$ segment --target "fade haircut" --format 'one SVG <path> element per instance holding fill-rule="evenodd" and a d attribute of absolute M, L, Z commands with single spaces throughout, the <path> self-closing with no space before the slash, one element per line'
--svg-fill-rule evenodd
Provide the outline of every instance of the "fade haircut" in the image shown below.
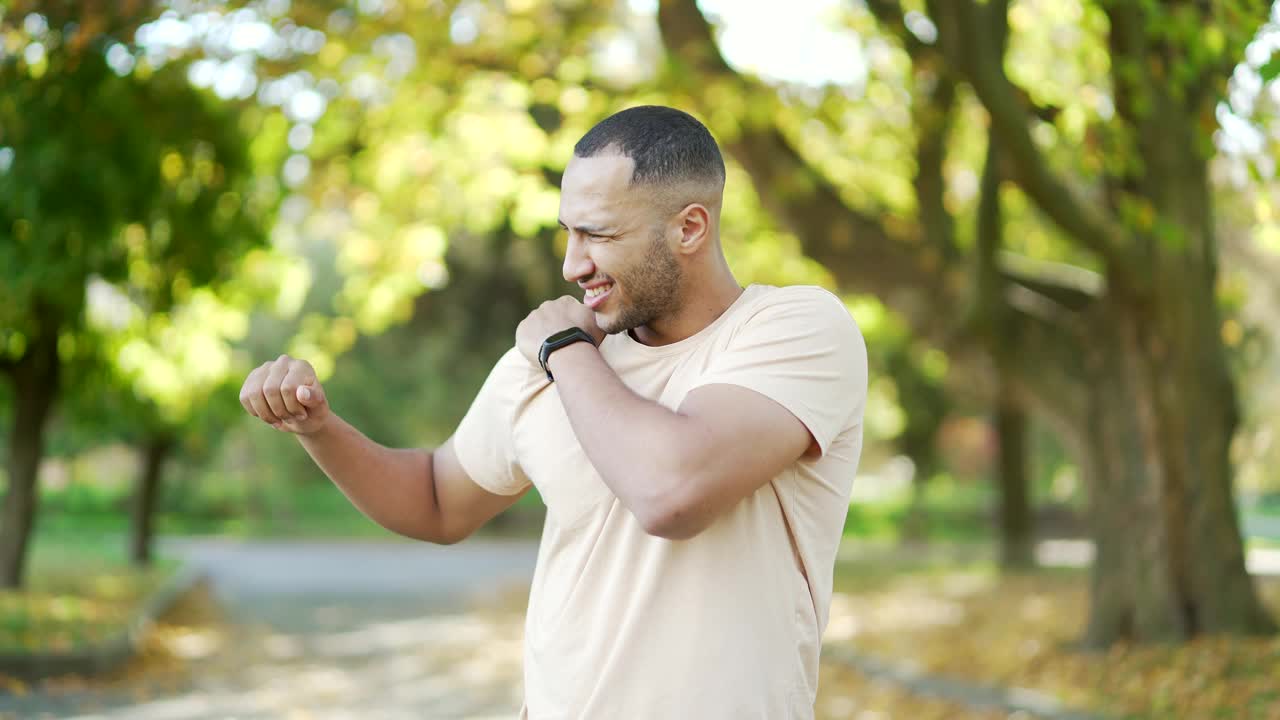
<path fill-rule="evenodd" d="M 600 122 L 578 141 L 574 148 L 575 155 L 586 159 L 608 151 L 615 151 L 634 160 L 634 169 L 630 182 L 631 186 L 649 185 L 664 189 L 692 183 L 714 186 L 717 191 L 722 189 L 725 178 L 725 166 L 718 146 L 707 128 L 690 114 L 669 107 L 649 105 L 630 108 L 612 115 Z"/>

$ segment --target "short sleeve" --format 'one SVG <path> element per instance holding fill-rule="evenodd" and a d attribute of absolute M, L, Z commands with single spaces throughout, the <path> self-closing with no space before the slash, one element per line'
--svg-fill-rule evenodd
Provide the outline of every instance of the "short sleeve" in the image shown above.
<path fill-rule="evenodd" d="M 728 346 L 712 359 L 706 372 L 697 380 L 694 387 L 716 384 L 733 384 L 758 392 L 786 408 L 809 429 L 824 455 L 841 430 L 861 422 L 867 390 L 867 358 L 863 337 L 842 301 L 822 288 L 804 286 L 777 289 L 756 305 L 728 341 Z"/>
<path fill-rule="evenodd" d="M 501 495 L 514 495 L 528 487 L 531 483 L 519 465 L 513 441 L 513 414 L 525 381 L 529 374 L 529 362 L 513 347 L 495 365 L 454 434 L 452 442 L 455 453 L 462 467 L 474 482 L 489 492 Z"/>

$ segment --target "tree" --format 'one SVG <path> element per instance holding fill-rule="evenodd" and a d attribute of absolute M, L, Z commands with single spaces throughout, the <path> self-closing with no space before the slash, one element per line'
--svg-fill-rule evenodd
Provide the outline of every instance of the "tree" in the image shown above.
<path fill-rule="evenodd" d="M 85 288 L 92 277 L 145 289 L 157 313 L 231 269 L 233 259 L 264 239 L 262 229 L 271 204 L 270 189 L 255 185 L 237 112 L 188 84 L 185 64 L 174 58 L 145 56 L 130 49 L 133 32 L 153 15 L 150 5 L 133 1 L 112 7 L 64 3 L 42 6 L 43 15 L 20 8 L 0 19 L 0 29 L 24 38 L 23 52 L 0 57 L 0 234 L 0 369 L 10 382 L 15 409 L 8 467 L 9 484 L 0 525 L 0 587 L 18 587 L 22 584 L 26 551 L 36 512 L 36 477 L 47 421 L 62 384 L 62 364 L 76 353 L 77 334 L 84 328 Z"/>
<path fill-rule="evenodd" d="M 315 60 L 302 65 L 315 87 L 336 81 L 349 91 L 332 94 L 307 150 L 312 181 L 298 190 L 312 201 L 314 221 L 299 240 L 326 249 L 310 254 L 324 290 L 309 299 L 294 351 L 333 368 L 332 355 L 346 345 L 324 338 L 372 335 L 413 313 L 412 327 L 432 349 L 415 354 L 396 384 L 423 383 L 414 423 L 386 412 L 386 400 L 364 391 L 346 401 L 378 438 L 394 441 L 420 426 L 429 407 L 433 423 L 447 424 L 470 398 L 475 371 L 485 369 L 510 339 L 507 331 L 536 300 L 572 290 L 559 279 L 555 187 L 574 140 L 608 113 L 639 101 L 671 102 L 660 78 L 646 70 L 662 52 L 645 34 L 649 18 L 609 4 L 522 3 L 505 11 L 473 4 L 447 3 L 431 7 L 435 23 L 396 5 L 333 10 L 325 3 L 294 2 L 290 21 L 336 32 Z M 928 368 L 918 368 L 921 343 L 902 336 L 895 322 L 864 323 L 877 362 L 893 380 L 881 386 L 907 410 L 897 443 L 916 460 L 922 482 L 931 474 L 934 435 L 947 405 L 937 376 L 947 364 L 940 352 L 926 354 Z M 833 284 L 825 268 L 800 256 L 790 235 L 777 229 L 731 159 L 723 242 L 739 278 L 753 282 Z M 600 48 L 621 40 L 645 57 L 617 74 L 600 57 Z M 358 342 L 361 359 L 374 349 L 393 346 L 407 359 L 403 332 L 392 337 Z M 352 377 L 333 377 L 331 393 L 336 400 Z M 334 249 L 339 260 L 333 274 L 324 265 Z M 443 262 L 430 250 L 448 248 Z M 397 370 L 378 369 L 380 380 Z M 473 363 L 452 356 L 470 353 Z M 337 274 L 336 286 L 322 278 Z"/>
<path fill-rule="evenodd" d="M 99 302 L 90 308 L 86 323 L 100 349 L 92 382 L 82 382 L 69 389 L 66 405 L 70 419 L 82 435 L 92 428 L 95 445 L 122 440 L 138 449 L 139 470 L 130 507 L 129 560 L 137 566 L 151 563 L 155 521 L 166 465 L 178 454 L 189 459 L 207 457 L 232 424 L 244 416 L 236 395 L 245 371 L 235 360 L 232 343 L 243 338 L 248 328 L 248 312 L 231 304 L 228 298 L 237 296 L 232 283 L 221 285 L 222 297 L 211 286 L 194 290 L 186 301 L 162 313 L 154 313 L 131 301 L 127 293 L 100 280 L 91 284 L 91 292 Z"/>
<path fill-rule="evenodd" d="M 659 12 L 660 27 L 676 68 L 701 85 L 726 85 L 770 110 L 752 113 L 726 144 L 751 174 L 764 201 L 798 233 L 807 252 L 828 267 L 844 287 L 874 293 L 909 319 L 916 330 L 958 352 L 977 347 L 979 362 L 996 367 L 1016 397 L 1054 423 L 1072 447 L 1090 489 L 1095 550 L 1087 642 L 1181 640 L 1199 632 L 1269 632 L 1274 629 L 1248 576 L 1234 506 L 1228 446 L 1237 422 L 1236 395 L 1225 357 L 1216 287 L 1218 259 L 1209 175 L 1215 110 L 1234 65 L 1269 11 L 1266 2 L 1083 3 L 1076 21 L 1098 62 L 1086 68 L 1093 108 L 1078 103 L 1061 111 L 1035 101 L 1035 89 L 1019 84 L 1005 58 L 1010 7 L 1007 2 L 929 1 L 926 13 L 905 14 L 895 1 L 867 3 L 931 83 L 911 91 L 914 108 L 947 108 L 937 89 L 956 82 L 972 91 L 990 125 L 999 177 L 1007 182 L 999 197 L 1029 201 L 1078 261 L 1072 265 L 1033 262 L 1000 248 L 965 251 L 929 225 L 950 215 L 938 187 L 919 195 L 918 223 L 885 217 L 852 202 L 798 148 L 797 137 L 777 125 L 779 102 L 770 90 L 735 72 L 720 58 L 710 26 L 691 0 L 663 0 Z M 1009 38 L 1010 48 L 1045 22 L 1033 14 L 1062 6 L 1017 6 L 1024 19 Z M 930 136 L 917 123 L 917 177 L 938 171 L 937 160 L 927 155 Z M 972 308 L 959 327 L 937 307 Z M 1004 349 L 983 341 L 982 326 L 995 327 Z M 1105 93 L 1114 112 L 1098 111 L 1097 98 Z"/>

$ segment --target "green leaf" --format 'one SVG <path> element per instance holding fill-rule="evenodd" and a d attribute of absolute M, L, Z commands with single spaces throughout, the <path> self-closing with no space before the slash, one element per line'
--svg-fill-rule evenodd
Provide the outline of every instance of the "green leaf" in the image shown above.
<path fill-rule="evenodd" d="M 1264 82 L 1269 82 L 1280 75 L 1280 56 L 1274 55 L 1257 70 Z"/>

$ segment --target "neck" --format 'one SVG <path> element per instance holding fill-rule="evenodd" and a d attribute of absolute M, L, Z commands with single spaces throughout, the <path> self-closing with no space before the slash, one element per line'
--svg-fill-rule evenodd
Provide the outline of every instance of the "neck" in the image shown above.
<path fill-rule="evenodd" d="M 646 325 L 635 328 L 632 333 L 636 340 L 646 345 L 653 346 L 667 345 L 690 337 L 708 326 L 723 314 L 742 294 L 743 290 L 725 263 L 721 264 L 709 277 L 700 279 L 695 283 L 688 283 L 684 286 L 679 310 L 673 314 L 656 320 Z"/>

